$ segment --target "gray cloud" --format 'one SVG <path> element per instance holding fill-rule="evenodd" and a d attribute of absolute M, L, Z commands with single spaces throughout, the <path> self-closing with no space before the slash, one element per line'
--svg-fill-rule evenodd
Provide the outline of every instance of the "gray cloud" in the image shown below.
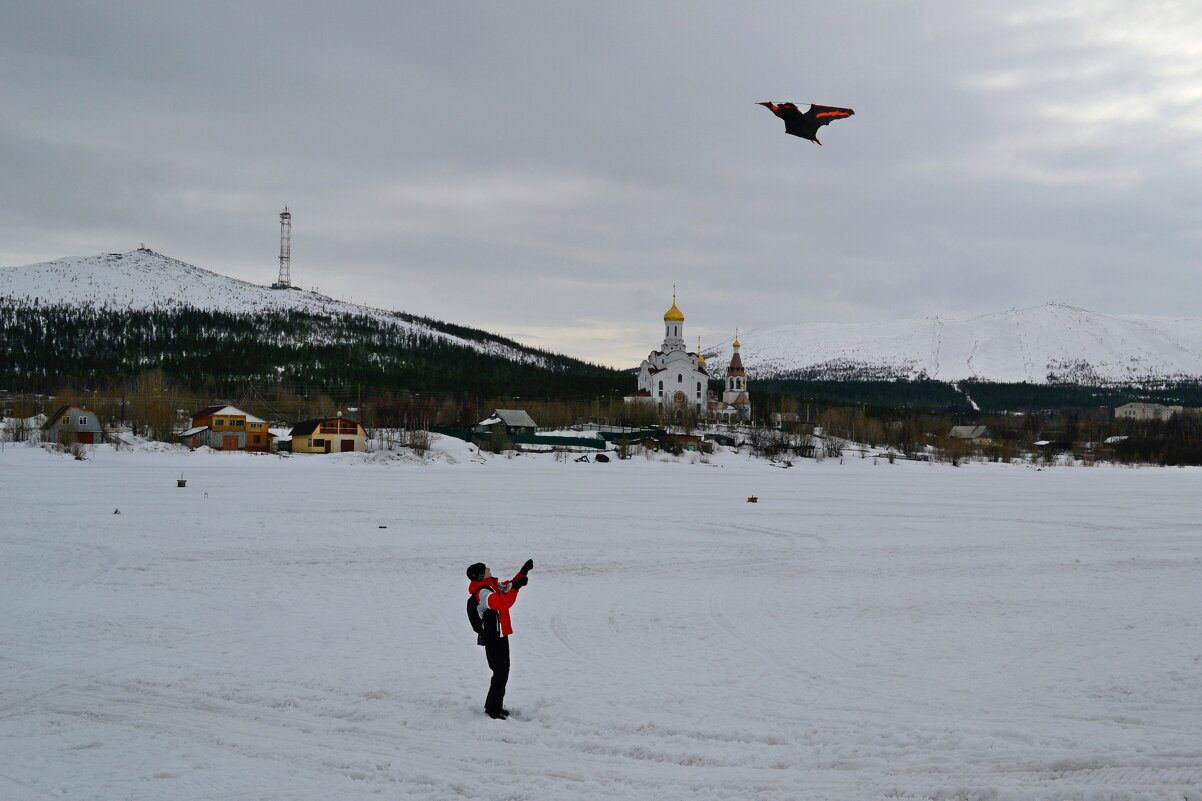
<path fill-rule="evenodd" d="M 969 315 L 1056 300 L 1105 311 L 1194 316 L 1202 278 L 1197 268 L 1202 117 L 1202 13 L 1168 1 L 1138 4 L 1090 0 L 969 9 L 949 2 L 804 4 L 616 3 L 293 4 L 2 4 L 0 8 L 0 83 L 0 265 L 150 246 L 179 259 L 262 284 L 275 279 L 278 211 L 287 202 L 294 213 L 293 276 L 298 283 L 343 298 L 480 326 L 546 348 L 623 366 L 635 363 L 661 336 L 659 320 L 676 282 L 690 334 L 711 345 L 740 329 L 802 321 Z M 753 102 L 786 99 L 853 106 L 857 115 L 823 130 L 823 149 L 783 134 L 783 125 Z"/>

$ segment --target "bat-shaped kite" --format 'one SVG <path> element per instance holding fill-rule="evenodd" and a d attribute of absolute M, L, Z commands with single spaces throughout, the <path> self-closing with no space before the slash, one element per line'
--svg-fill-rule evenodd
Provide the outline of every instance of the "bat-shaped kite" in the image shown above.
<path fill-rule="evenodd" d="M 818 129 L 834 120 L 852 116 L 855 112 L 849 108 L 834 107 L 811 104 L 803 114 L 793 102 L 776 103 L 772 102 L 760 102 L 756 104 L 766 107 L 785 122 L 786 133 L 810 140 L 819 145 L 823 144 L 816 138 Z"/>

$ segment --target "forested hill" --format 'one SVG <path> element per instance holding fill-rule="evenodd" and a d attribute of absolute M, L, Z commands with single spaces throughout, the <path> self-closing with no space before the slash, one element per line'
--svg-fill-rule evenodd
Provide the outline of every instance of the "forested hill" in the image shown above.
<path fill-rule="evenodd" d="M 65 386 L 79 388 L 114 385 L 149 370 L 160 369 L 175 383 L 197 389 L 229 389 L 249 383 L 347 387 L 359 385 L 399 391 L 463 392 L 478 395 L 578 395 L 623 393 L 633 388 L 633 378 L 620 372 L 551 354 L 528 350 L 531 359 L 515 360 L 461 342 L 475 332 L 456 326 L 453 337 L 438 336 L 423 326 L 396 325 L 365 315 L 332 316 L 306 311 L 271 309 L 253 314 L 180 307 L 135 310 L 8 300 L 0 298 L 0 367 L 7 390 L 49 392 Z M 440 323 L 422 321 L 433 328 Z"/>
<path fill-rule="evenodd" d="M 364 307 L 299 290 L 273 290 L 222 276 L 141 248 L 132 252 L 0 269 L 0 389 L 48 393 L 64 388 L 111 387 L 150 370 L 160 369 L 173 383 L 214 392 L 244 385 L 305 385 L 327 388 L 362 386 L 408 392 L 435 391 L 525 397 L 623 394 L 634 388 L 634 377 L 614 370 L 532 348 L 480 330 L 414 315 Z"/>

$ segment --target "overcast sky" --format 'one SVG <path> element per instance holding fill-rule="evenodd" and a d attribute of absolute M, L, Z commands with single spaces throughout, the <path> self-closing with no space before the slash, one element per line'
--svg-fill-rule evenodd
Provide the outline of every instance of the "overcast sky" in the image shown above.
<path fill-rule="evenodd" d="M 483 328 L 538 347 L 620 367 L 634 366 L 658 343 L 675 283 L 688 341 L 709 347 L 756 327 L 799 322 L 969 316 L 1056 300 L 1100 312 L 1199 317 L 1202 280 L 1202 3 L 1110 0 L 1014 2 L 595 2 L 165 3 L 0 1 L 0 266 L 147 247 L 206 269 L 266 285 L 278 277 L 279 211 L 292 210 L 292 283 L 343 299 Z M 856 114 L 820 130 L 823 148 L 783 133 L 783 123 L 754 102 L 766 100 L 850 106 Z"/>

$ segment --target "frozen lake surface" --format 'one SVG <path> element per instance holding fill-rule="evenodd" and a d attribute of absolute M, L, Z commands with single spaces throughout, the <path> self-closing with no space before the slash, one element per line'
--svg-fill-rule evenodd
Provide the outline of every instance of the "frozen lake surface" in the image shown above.
<path fill-rule="evenodd" d="M 1202 470 L 887 463 L 884 459 L 803 460 L 786 470 L 730 452 L 704 462 L 646 460 L 581 465 L 547 456 L 479 457 L 452 440 L 429 464 L 383 454 L 292 457 L 99 447 L 87 461 L 13 444 L 0 451 L 0 799 L 29 799 L 469 799 L 582 801 L 624 799 L 848 799 L 1202 799 Z M 467 564 L 480 560 L 507 577 L 528 557 L 536 566 L 515 607 L 508 722 L 481 714 L 489 673 L 464 614 Z"/>

